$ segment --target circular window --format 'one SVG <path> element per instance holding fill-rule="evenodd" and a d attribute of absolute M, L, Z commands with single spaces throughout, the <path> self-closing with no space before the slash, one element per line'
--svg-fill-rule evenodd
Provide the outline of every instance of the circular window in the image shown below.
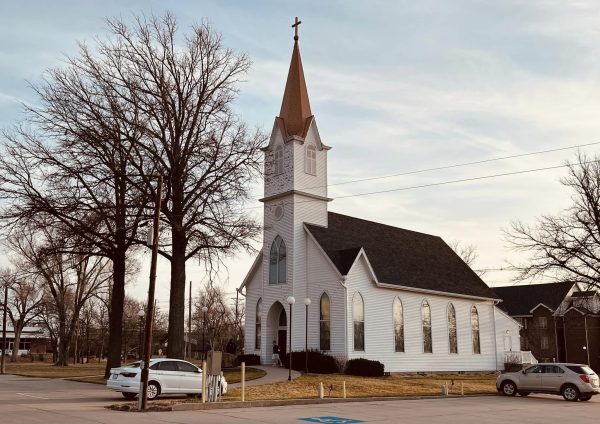
<path fill-rule="evenodd" d="M 283 206 L 279 205 L 275 207 L 274 212 L 274 216 L 276 220 L 280 220 L 283 216 L 284 214 L 284 210 Z"/>

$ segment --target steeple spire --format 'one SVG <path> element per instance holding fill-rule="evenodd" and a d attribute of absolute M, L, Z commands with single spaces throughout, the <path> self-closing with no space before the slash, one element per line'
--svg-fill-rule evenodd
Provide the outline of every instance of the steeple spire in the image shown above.
<path fill-rule="evenodd" d="M 292 26 L 295 32 L 294 40 L 294 44 L 290 66 L 279 117 L 283 120 L 287 134 L 287 136 L 297 136 L 304 137 L 305 125 L 308 118 L 312 116 L 306 84 L 298 44 L 298 27 L 301 23 L 296 16 L 295 22 Z"/>

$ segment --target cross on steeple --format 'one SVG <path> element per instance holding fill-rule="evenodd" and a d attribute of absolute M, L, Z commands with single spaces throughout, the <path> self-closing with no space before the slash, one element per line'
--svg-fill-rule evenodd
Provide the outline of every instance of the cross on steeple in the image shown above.
<path fill-rule="evenodd" d="M 297 41 L 298 41 L 299 38 L 298 33 L 298 27 L 302 22 L 298 20 L 298 17 L 295 17 L 295 23 L 290 27 L 293 27 L 295 32 L 294 40 Z"/>

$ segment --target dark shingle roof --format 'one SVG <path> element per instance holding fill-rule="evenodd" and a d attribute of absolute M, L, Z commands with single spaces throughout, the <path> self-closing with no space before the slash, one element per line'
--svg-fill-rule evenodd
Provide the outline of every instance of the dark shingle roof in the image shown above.
<path fill-rule="evenodd" d="M 570 289 L 573 287 L 574 283 L 570 282 L 563 282 L 561 283 L 552 283 L 506 286 L 493 288 L 499 298 L 503 300 L 498 306 L 512 316 L 530 315 L 533 308 L 541 303 L 555 311 L 567 295 Z"/>
<path fill-rule="evenodd" d="M 487 298 L 497 298 L 494 292 L 460 258 L 440 237 L 425 234 L 330 212 L 328 212 L 328 227 L 324 227 L 308 224 L 307 227 L 342 275 L 347 274 L 361 248 L 363 248 L 379 282 L 396 285 L 428 290 Z"/>

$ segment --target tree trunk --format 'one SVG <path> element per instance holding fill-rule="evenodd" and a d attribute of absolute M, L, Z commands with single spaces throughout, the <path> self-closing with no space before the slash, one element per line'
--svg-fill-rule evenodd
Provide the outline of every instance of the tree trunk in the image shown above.
<path fill-rule="evenodd" d="M 69 351 L 71 342 L 70 337 L 67 331 L 66 318 L 63 316 L 59 316 L 60 320 L 58 333 L 57 348 L 57 360 L 55 365 L 60 366 L 68 366 Z"/>
<path fill-rule="evenodd" d="M 172 242 L 171 275 L 171 285 L 169 309 L 169 325 L 168 336 L 167 357 L 174 358 L 183 359 L 184 353 L 185 297 L 185 284 L 186 280 L 185 265 L 185 257 L 187 245 L 185 231 L 181 230 L 181 226 L 172 226 Z"/>
<path fill-rule="evenodd" d="M 122 253 L 120 253 L 113 258 L 113 286 L 110 299 L 109 322 L 109 332 L 107 352 L 107 361 L 105 371 L 105 378 L 109 377 L 111 368 L 121 367 L 121 345 L 123 329 L 123 312 L 125 293 L 125 249 L 122 249 Z"/>
<path fill-rule="evenodd" d="M 23 328 L 22 320 L 17 320 L 14 324 L 14 329 L 15 335 L 13 343 L 13 347 L 11 357 L 11 362 L 17 362 L 18 358 L 18 353 L 20 341 L 21 336 Z"/>

